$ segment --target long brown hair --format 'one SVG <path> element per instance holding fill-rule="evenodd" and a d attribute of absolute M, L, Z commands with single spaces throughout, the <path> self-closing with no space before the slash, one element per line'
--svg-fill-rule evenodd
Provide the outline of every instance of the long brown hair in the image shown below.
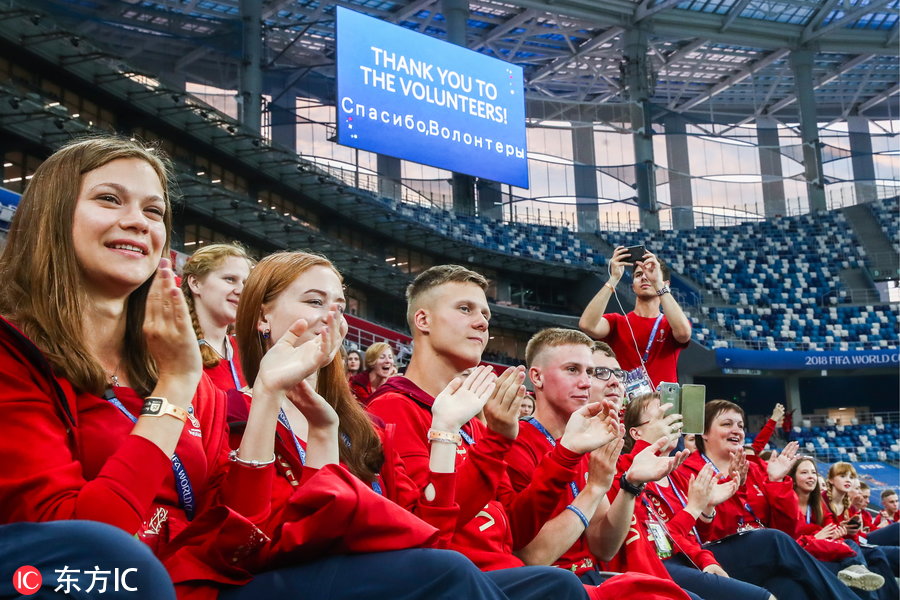
<path fill-rule="evenodd" d="M 822 490 L 815 460 L 810 457 L 802 457 L 793 464 L 790 470 L 789 475 L 793 481 L 793 487 L 796 493 L 797 485 L 796 473 L 799 469 L 800 464 L 804 462 L 810 462 L 816 474 L 816 483 L 814 488 L 809 494 L 808 505 L 811 510 L 812 523 L 820 525 L 823 523 Z"/>
<path fill-rule="evenodd" d="M 826 496 L 831 510 L 831 501 L 833 493 L 833 486 L 831 479 L 837 476 L 848 476 L 852 478 L 858 478 L 858 475 L 853 465 L 847 462 L 835 462 L 829 469 L 826 481 Z M 844 495 L 842 503 L 844 511 L 850 508 L 850 493 Z"/>
<path fill-rule="evenodd" d="M 107 386 L 107 373 L 91 354 L 83 340 L 87 334 L 82 328 L 82 317 L 87 302 L 80 270 L 74 250 L 72 222 L 83 175 L 118 159 L 139 159 L 148 163 L 159 176 L 165 204 L 164 222 L 167 236 L 162 256 L 168 256 L 171 225 L 170 168 L 168 161 L 157 148 L 119 136 L 99 136 L 74 141 L 64 146 L 41 164 L 35 172 L 19 203 L 0 262 L 0 313 L 12 321 L 40 348 L 58 375 L 65 377 L 78 390 L 100 395 Z M 127 298 L 124 349 L 121 365 L 131 386 L 142 395 L 148 395 L 157 381 L 157 367 L 147 349 L 142 328 L 147 294 L 152 280 L 152 276 Z"/>
<path fill-rule="evenodd" d="M 308 269 L 317 266 L 322 266 L 332 269 L 342 282 L 340 274 L 326 257 L 303 252 L 278 252 L 263 259 L 255 266 L 245 284 L 237 310 L 236 331 L 241 363 L 246 379 L 251 385 L 258 374 L 260 361 L 269 347 L 267 341 L 257 327 L 265 306 L 276 299 L 295 279 Z M 337 412 L 339 419 L 339 432 L 346 435 L 351 444 L 339 443 L 341 461 L 359 478 L 369 482 L 374 480 L 384 461 L 380 439 L 367 415 L 351 393 L 346 376 L 342 358 L 338 352 L 331 363 L 319 370 L 316 390 Z"/>
<path fill-rule="evenodd" d="M 198 340 L 204 340 L 204 335 L 197 314 L 193 293 L 190 287 L 190 277 L 201 279 L 217 269 L 222 265 L 226 258 L 232 257 L 243 258 L 252 266 L 253 262 L 248 255 L 244 247 L 237 243 L 230 244 L 213 244 L 202 247 L 194 252 L 184 265 L 182 269 L 182 279 L 181 288 L 188 306 L 194 330 Z M 217 366 L 221 359 L 217 351 L 208 344 L 202 342 L 200 349 L 204 367 L 208 368 Z"/>

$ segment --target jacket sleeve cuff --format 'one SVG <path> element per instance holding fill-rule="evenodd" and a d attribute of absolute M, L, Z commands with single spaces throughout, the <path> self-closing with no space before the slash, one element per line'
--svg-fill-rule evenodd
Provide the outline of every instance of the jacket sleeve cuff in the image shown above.
<path fill-rule="evenodd" d="M 238 463 L 231 463 L 224 490 L 227 505 L 235 511 L 252 521 L 255 521 L 266 516 L 270 510 L 271 492 L 275 470 L 274 465 L 257 468 L 242 465 Z"/>
<path fill-rule="evenodd" d="M 456 473 L 441 473 L 429 472 L 429 484 L 434 487 L 435 496 L 433 501 L 425 500 L 423 491 L 422 502 L 431 507 L 444 507 L 455 506 L 456 478 Z"/>
<path fill-rule="evenodd" d="M 557 444 L 551 452 L 550 455 L 555 462 L 568 469 L 574 469 L 581 462 L 583 455 L 570 450 L 566 448 L 561 444 Z"/>
<path fill-rule="evenodd" d="M 513 445 L 514 441 L 502 435 L 491 430 L 488 430 L 486 435 L 479 440 L 476 447 L 480 446 L 479 454 L 484 454 L 498 458 L 504 458 Z"/>

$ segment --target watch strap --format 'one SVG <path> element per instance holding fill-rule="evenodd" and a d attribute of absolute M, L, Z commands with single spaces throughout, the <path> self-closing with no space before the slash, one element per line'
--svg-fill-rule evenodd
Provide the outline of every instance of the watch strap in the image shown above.
<path fill-rule="evenodd" d="M 167 415 L 172 416 L 183 422 L 187 422 L 188 416 L 187 411 L 169 402 L 166 398 L 160 397 L 147 397 L 144 403 L 140 414 L 141 416 L 160 417 Z"/>

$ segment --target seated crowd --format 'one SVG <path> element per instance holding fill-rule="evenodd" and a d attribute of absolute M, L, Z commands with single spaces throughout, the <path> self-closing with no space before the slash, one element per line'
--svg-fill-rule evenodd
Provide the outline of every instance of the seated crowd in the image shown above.
<path fill-rule="evenodd" d="M 673 381 L 678 353 L 690 340 L 691 325 L 669 292 L 667 270 L 651 252 L 629 264 L 622 247 L 610 260 L 610 277 L 582 318 L 583 331 L 552 328 L 536 332 L 528 342 L 524 364 L 499 373 L 480 363 L 489 338 L 488 280 L 457 264 L 436 266 L 421 273 L 407 289 L 407 318 L 415 348 L 404 375 L 398 375 L 390 345 L 376 342 L 363 354 L 341 352 L 347 329 L 343 277 L 326 257 L 304 252 L 277 252 L 254 264 L 239 246 L 216 244 L 197 251 L 186 263 L 179 286 L 168 258 L 171 229 L 169 166 L 156 150 L 122 137 L 95 137 L 70 143 L 40 165 L 23 196 L 0 261 L 0 423 L 5 468 L 0 473 L 0 597 L 58 589 L 60 568 L 82 573 L 134 569 L 134 577 L 102 593 L 125 598 L 349 598 L 596 599 L 628 594 L 647 599 L 805 599 L 898 598 L 898 515 L 896 494 L 884 496 L 884 512 L 868 515 L 865 491 L 849 463 L 834 464 L 823 481 L 794 441 L 766 462 L 758 455 L 775 426 L 777 413 L 746 452 L 743 409 L 722 399 L 707 402 L 702 434 L 682 446 L 682 418 L 654 390 L 660 382 Z M 623 317 L 603 313 L 627 266 L 634 270 L 635 311 Z M 38 565 L 44 585 L 21 574 L 21 565 Z M 636 371 L 648 380 L 626 397 L 626 385 Z"/>

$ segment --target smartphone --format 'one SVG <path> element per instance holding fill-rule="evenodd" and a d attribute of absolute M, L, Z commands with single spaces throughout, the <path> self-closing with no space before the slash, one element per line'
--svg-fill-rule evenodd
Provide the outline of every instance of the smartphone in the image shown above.
<path fill-rule="evenodd" d="M 681 391 L 678 383 L 661 382 L 658 388 L 661 404 L 671 403 L 673 406 L 666 411 L 666 415 L 675 414 L 680 414 L 681 404 Z"/>
<path fill-rule="evenodd" d="M 683 426 L 682 433 L 702 434 L 704 432 L 705 410 L 705 400 L 706 392 L 705 385 L 689 384 L 684 384 L 681 388 L 681 413 L 683 416 Z"/>
<path fill-rule="evenodd" d="M 646 251 L 643 245 L 634 246 L 628 247 L 625 249 L 630 253 L 626 258 L 627 262 L 633 264 L 637 261 L 642 260 L 644 255 Z"/>

